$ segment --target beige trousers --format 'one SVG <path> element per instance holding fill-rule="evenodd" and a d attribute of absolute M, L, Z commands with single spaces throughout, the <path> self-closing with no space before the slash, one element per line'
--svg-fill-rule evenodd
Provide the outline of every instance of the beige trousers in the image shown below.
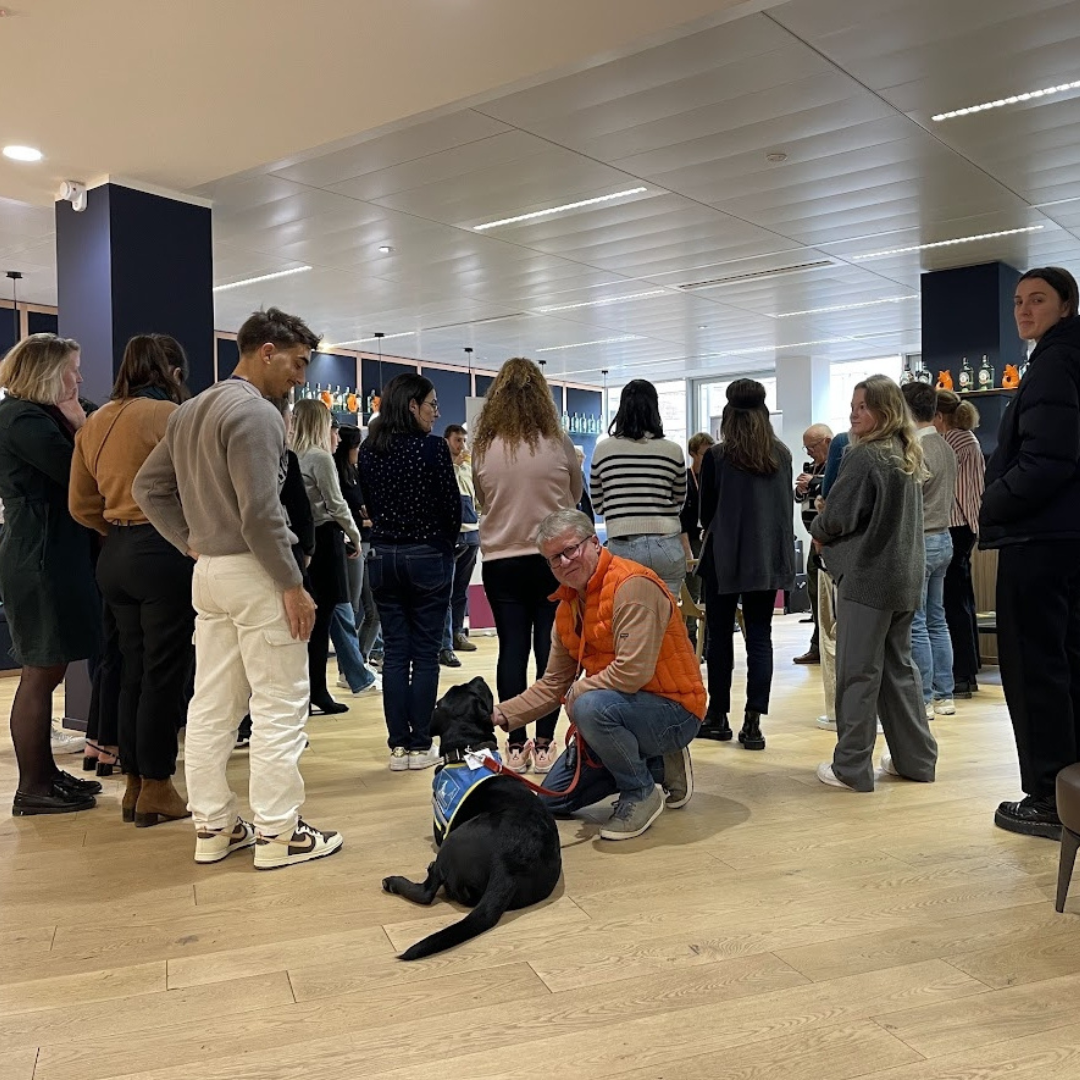
<path fill-rule="evenodd" d="M 818 613 L 820 664 L 824 691 L 825 707 L 824 715 L 830 720 L 835 721 L 836 715 L 836 586 L 828 571 L 823 567 L 818 574 Z"/>

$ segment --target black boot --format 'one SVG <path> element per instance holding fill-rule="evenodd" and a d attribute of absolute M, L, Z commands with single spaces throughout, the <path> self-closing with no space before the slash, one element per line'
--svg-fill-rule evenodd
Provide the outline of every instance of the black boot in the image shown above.
<path fill-rule="evenodd" d="M 764 750 L 766 745 L 765 739 L 760 730 L 760 714 L 747 709 L 744 715 L 744 722 L 737 738 L 745 750 Z"/>
<path fill-rule="evenodd" d="M 1017 802 L 1002 802 L 995 813 L 995 824 L 1005 830 L 1031 836 L 1039 836 L 1057 840 L 1061 839 L 1062 826 L 1053 797 L 1038 798 L 1030 795 Z"/>
<path fill-rule="evenodd" d="M 696 737 L 718 741 L 728 741 L 732 739 L 733 734 L 726 714 L 707 712 L 703 722 L 700 727 Z"/>

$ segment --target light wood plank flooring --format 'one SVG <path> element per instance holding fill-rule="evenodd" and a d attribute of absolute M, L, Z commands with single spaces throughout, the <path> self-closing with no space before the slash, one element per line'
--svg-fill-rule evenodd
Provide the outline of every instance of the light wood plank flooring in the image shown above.
<path fill-rule="evenodd" d="M 594 838 L 606 806 L 561 826 L 565 880 L 548 904 L 507 917 L 496 930 L 456 950 L 412 965 L 395 960 L 396 951 L 461 915 L 444 901 L 424 910 L 379 890 L 384 874 L 420 875 L 430 858 L 430 773 L 390 774 L 379 698 L 359 699 L 343 717 L 313 719 L 304 764 L 310 821 L 345 833 L 345 849 L 330 860 L 260 875 L 243 856 L 207 868 L 194 865 L 189 822 L 139 830 L 119 820 L 119 778 L 109 781 L 96 811 L 53 819 L 0 819 L 0 1080 L 343 1080 L 374 1077 L 444 1080 L 521 1077 L 603 1080 L 846 1080 L 1076 1080 L 1080 1072 L 1080 881 L 1065 916 L 1052 911 L 1058 845 L 1003 833 L 991 824 L 996 801 L 1019 794 L 1010 726 L 995 672 L 986 672 L 983 692 L 934 725 L 942 749 L 938 780 L 932 787 L 888 779 L 870 796 L 819 785 L 812 770 L 830 755 L 832 736 L 813 725 L 821 705 L 819 670 L 790 663 L 806 644 L 807 628 L 791 617 L 777 620 L 774 701 L 765 753 L 747 753 L 734 744 L 694 744 L 697 793 L 688 808 L 668 813 L 640 840 L 610 845 Z M 496 642 L 482 637 L 460 672 L 443 672 L 443 686 L 480 673 L 494 681 Z M 15 781 L 13 754 L 0 750 L 0 791 L 5 809 Z M 236 790 L 246 787 L 247 755 L 237 753 L 229 766 Z M 0 706 L 8 708 L 15 683 L 0 681 Z"/>

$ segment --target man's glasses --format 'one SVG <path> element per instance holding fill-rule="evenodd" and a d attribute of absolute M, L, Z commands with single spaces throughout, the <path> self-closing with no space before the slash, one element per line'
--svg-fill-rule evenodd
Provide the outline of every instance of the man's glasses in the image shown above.
<path fill-rule="evenodd" d="M 592 537 L 586 537 L 577 544 L 567 548 L 547 560 L 551 568 L 555 570 L 560 568 L 564 562 L 571 562 L 577 557 L 583 547 Z"/>

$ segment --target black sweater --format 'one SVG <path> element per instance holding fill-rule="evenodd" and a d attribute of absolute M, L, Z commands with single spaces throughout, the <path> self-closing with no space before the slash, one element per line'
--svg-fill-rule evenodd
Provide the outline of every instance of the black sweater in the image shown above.
<path fill-rule="evenodd" d="M 993 548 L 1035 540 L 1063 540 L 1080 538 L 1080 317 L 1064 320 L 1045 334 L 1036 346 L 1019 389 L 1001 421 L 997 447 L 988 465 L 980 521 L 980 547 Z"/>

